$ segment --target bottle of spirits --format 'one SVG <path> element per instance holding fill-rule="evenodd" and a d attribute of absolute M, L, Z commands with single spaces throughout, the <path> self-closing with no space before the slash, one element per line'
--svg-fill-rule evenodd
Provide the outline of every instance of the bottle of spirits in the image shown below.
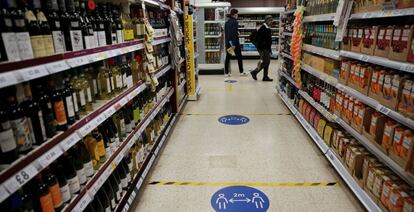
<path fill-rule="evenodd" d="M 42 177 L 44 181 L 44 182 L 47 186 L 52 198 L 53 204 L 55 211 L 61 211 L 63 208 L 64 204 L 61 191 L 60 190 L 60 186 L 56 176 L 51 172 L 49 168 L 46 168 L 42 173 Z"/>
<path fill-rule="evenodd" d="M 57 0 L 47 0 L 47 21 L 48 19 L 50 25 L 50 29 L 52 33 L 53 44 L 54 48 L 54 52 L 58 54 L 60 53 L 64 53 L 66 51 L 65 40 L 60 19 L 59 14 L 59 9 Z"/>

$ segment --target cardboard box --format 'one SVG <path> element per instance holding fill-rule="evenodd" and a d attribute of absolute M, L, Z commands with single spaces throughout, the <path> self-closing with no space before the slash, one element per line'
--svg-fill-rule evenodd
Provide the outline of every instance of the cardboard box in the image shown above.
<path fill-rule="evenodd" d="M 375 48 L 377 39 L 378 27 L 376 26 L 371 26 L 367 27 L 364 27 L 363 30 L 362 44 L 361 49 L 361 53 L 364 53 L 369 55 L 373 55 L 374 53 Z"/>
<path fill-rule="evenodd" d="M 403 82 L 406 78 L 407 80 L 407 76 L 403 76 L 396 74 L 388 74 L 386 75 L 385 76 L 382 98 L 379 98 L 378 101 L 385 106 L 386 106 L 393 110 L 397 110 L 398 105 L 404 85 Z"/>
<path fill-rule="evenodd" d="M 393 60 L 402 61 L 404 62 L 407 61 L 408 53 L 411 47 L 411 40 L 413 32 L 413 26 L 411 25 L 406 25 L 404 26 L 395 26 L 393 32 L 393 34 L 390 46 L 390 51 L 388 57 Z"/>
<path fill-rule="evenodd" d="M 414 7 L 414 1 L 412 0 L 398 0 L 397 7 L 399 9 L 409 8 Z"/>
<path fill-rule="evenodd" d="M 339 75 L 338 81 L 343 84 L 346 85 L 347 85 L 349 76 L 350 70 L 351 61 L 345 61 L 345 60 L 341 62 L 340 74 Z"/>
<path fill-rule="evenodd" d="M 366 119 L 366 115 L 365 111 L 366 111 L 368 107 L 358 101 L 356 101 L 354 107 L 354 113 L 353 118 L 351 122 L 351 127 L 352 127 L 358 132 L 362 134 L 363 130 L 364 119 Z"/>
<path fill-rule="evenodd" d="M 351 30 L 352 38 L 351 47 L 351 51 L 356 52 L 361 52 L 362 40 L 363 33 L 363 29 L 361 28 L 352 28 Z"/>
<path fill-rule="evenodd" d="M 359 73 L 359 78 L 358 82 L 355 87 L 356 90 L 365 95 L 368 95 L 369 91 L 370 83 L 371 81 L 372 69 L 370 66 L 366 65 L 362 65 L 360 68 Z"/>
<path fill-rule="evenodd" d="M 335 100 L 335 104 L 334 113 L 335 114 L 339 117 L 341 117 L 341 115 L 343 108 L 343 100 L 344 96 L 342 92 L 338 91 L 336 94 Z"/>
<path fill-rule="evenodd" d="M 364 130 L 363 135 L 367 137 L 370 141 L 379 144 L 381 144 L 382 137 L 384 130 L 385 122 L 387 119 L 387 117 L 378 112 L 370 111 L 369 111 L 367 115 L 371 115 L 364 121 Z"/>
<path fill-rule="evenodd" d="M 410 79 L 404 79 L 402 88 L 401 95 L 399 98 L 398 111 L 403 114 L 411 118 L 413 118 L 414 116 L 414 94 L 413 96 L 414 92 L 413 87 L 414 89 L 414 80 Z"/>
<path fill-rule="evenodd" d="M 392 148 L 394 135 L 395 129 L 396 128 L 400 126 L 398 123 L 391 119 L 388 119 L 385 124 L 384 127 L 384 132 L 383 137 L 381 143 L 381 150 L 383 150 L 387 155 L 388 153 L 390 148 Z"/>
<path fill-rule="evenodd" d="M 345 31 L 341 47 L 342 50 L 350 51 L 351 49 L 351 40 L 350 29 L 347 28 Z"/>
<path fill-rule="evenodd" d="M 375 56 L 384 57 L 388 57 L 388 54 L 390 49 L 390 45 L 392 37 L 393 26 L 379 26 L 378 29 L 376 46 L 375 47 L 374 54 Z"/>
<path fill-rule="evenodd" d="M 389 156 L 404 169 L 408 169 L 409 167 L 409 162 L 411 161 L 413 152 L 413 147 L 414 137 L 411 131 L 410 130 L 406 130 L 402 131 L 400 127 L 397 127 L 395 130 L 393 142 L 393 148 L 391 148 L 389 152 Z"/>

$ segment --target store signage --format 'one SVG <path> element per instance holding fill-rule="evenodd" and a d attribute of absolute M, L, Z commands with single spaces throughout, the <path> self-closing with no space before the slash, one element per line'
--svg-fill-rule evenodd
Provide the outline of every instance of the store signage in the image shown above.
<path fill-rule="evenodd" d="M 215 211 L 218 212 L 224 211 L 229 212 L 265 212 L 269 209 L 270 203 L 268 197 L 261 191 L 255 188 L 246 186 L 229 186 L 221 189 L 214 193 L 211 199 L 211 204 Z"/>
<path fill-rule="evenodd" d="M 194 52 L 193 31 L 193 19 L 191 15 L 185 15 L 184 18 L 184 30 L 186 47 L 187 51 L 186 66 L 187 75 L 186 73 L 187 79 L 187 94 L 190 96 L 194 96 L 196 92 L 196 85 L 194 61 Z"/>
<path fill-rule="evenodd" d="M 239 115 L 227 115 L 219 118 L 218 121 L 223 124 L 232 125 L 240 125 L 248 123 L 251 120 L 248 117 Z"/>
<path fill-rule="evenodd" d="M 230 83 L 236 83 L 238 81 L 236 80 L 232 80 L 228 79 L 223 82 Z"/>

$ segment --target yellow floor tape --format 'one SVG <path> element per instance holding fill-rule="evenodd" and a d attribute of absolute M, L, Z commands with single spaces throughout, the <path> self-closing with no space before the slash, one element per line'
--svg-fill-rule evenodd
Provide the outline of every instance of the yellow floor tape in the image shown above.
<path fill-rule="evenodd" d="M 155 181 L 148 183 L 151 185 L 165 185 L 186 186 L 245 186 L 266 187 L 316 187 L 331 186 L 335 186 L 339 184 L 336 182 L 315 182 L 293 183 L 242 183 L 220 182 L 179 182 L 159 181 Z"/>

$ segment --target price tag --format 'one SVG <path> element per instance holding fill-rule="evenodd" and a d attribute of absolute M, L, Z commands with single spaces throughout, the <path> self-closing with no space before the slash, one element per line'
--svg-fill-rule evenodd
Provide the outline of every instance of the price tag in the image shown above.
<path fill-rule="evenodd" d="M 0 202 L 2 202 L 6 199 L 8 198 L 9 194 L 6 189 L 2 186 L 0 186 Z"/>
<path fill-rule="evenodd" d="M 111 57 L 109 58 L 117 56 L 117 53 L 115 51 L 111 50 L 107 52 L 108 57 Z"/>
<path fill-rule="evenodd" d="M 4 72 L 6 73 L 1 73 L 0 76 L 0 88 L 6 87 L 11 85 L 16 84 L 18 83 L 15 73 L 16 72 Z"/>
<path fill-rule="evenodd" d="M 96 126 L 98 126 L 105 121 L 107 117 L 106 117 L 104 113 L 102 113 L 102 114 L 96 117 L 93 121 L 95 122 Z"/>
<path fill-rule="evenodd" d="M 79 129 L 80 134 L 84 137 L 88 134 L 94 129 L 98 126 L 96 123 L 97 122 L 91 121 L 89 122 L 85 125 Z"/>
<path fill-rule="evenodd" d="M 336 88 L 342 91 L 344 91 L 344 86 L 342 84 L 338 84 L 337 83 Z"/>
<path fill-rule="evenodd" d="M 367 55 L 360 55 L 360 58 L 358 58 L 362 61 L 367 62 L 369 61 L 369 56 Z"/>
<path fill-rule="evenodd" d="M 113 162 L 112 162 L 110 166 L 110 167 L 112 171 L 113 172 L 117 166 L 117 163 Z"/>
<path fill-rule="evenodd" d="M 99 59 L 102 60 L 106 59 L 108 57 L 106 53 L 107 52 L 101 52 L 97 55 L 99 55 Z"/>
<path fill-rule="evenodd" d="M 19 171 L 13 176 L 6 181 L 5 181 L 3 185 L 5 186 L 9 193 L 13 193 L 23 186 L 25 184 L 31 179 L 38 173 L 37 169 L 31 164 L 29 164 L 23 169 Z"/>
<path fill-rule="evenodd" d="M 73 68 L 73 67 L 77 67 L 88 63 L 88 61 L 86 57 L 82 56 L 74 58 L 71 59 L 68 59 L 67 62 L 69 65 L 69 66 Z"/>
<path fill-rule="evenodd" d="M 52 162 L 56 160 L 59 156 L 63 154 L 63 152 L 60 146 L 55 146 L 55 147 L 48 151 L 39 158 L 37 160 L 41 165 L 44 168 L 48 167 Z"/>
<path fill-rule="evenodd" d="M 106 117 L 111 117 L 116 111 L 116 110 L 113 106 L 109 108 L 104 112 L 104 113 Z"/>
<path fill-rule="evenodd" d="M 144 179 L 147 175 L 149 170 L 149 166 L 147 166 L 143 173 L 143 176 L 142 176 Z"/>
<path fill-rule="evenodd" d="M 159 146 L 158 146 L 155 151 L 155 153 L 154 151 L 155 155 L 158 155 L 159 150 Z M 160 145 L 161 145 L 161 144 L 160 143 Z"/>
<path fill-rule="evenodd" d="M 143 180 L 141 177 L 140 180 L 138 182 L 136 187 L 138 191 L 141 187 L 143 182 Z"/>
<path fill-rule="evenodd" d="M 133 199 L 132 200 L 132 196 L 129 197 L 127 202 L 129 203 L 127 204 L 131 204 Z"/>
<path fill-rule="evenodd" d="M 109 178 L 112 173 L 113 169 L 112 168 L 112 164 L 105 170 L 104 175 L 106 178 L 106 179 Z"/>
<path fill-rule="evenodd" d="M 134 199 L 136 196 L 136 192 L 134 191 L 132 191 L 131 194 L 132 199 Z"/>
<path fill-rule="evenodd" d="M 386 107 L 379 104 L 378 104 L 376 108 L 376 110 L 386 115 L 387 115 L 392 111 Z"/>
<path fill-rule="evenodd" d="M 119 164 L 122 160 L 124 156 L 124 151 L 122 152 L 117 156 L 115 160 L 116 164 Z"/>
<path fill-rule="evenodd" d="M 70 66 L 65 62 L 67 61 L 59 61 L 55 62 L 49 63 L 45 65 L 49 73 L 52 74 L 66 70 L 70 69 Z"/>
<path fill-rule="evenodd" d="M 152 167 L 153 163 L 154 163 L 155 157 L 153 154 L 152 156 L 149 163 L 149 168 L 148 169 Z"/>
<path fill-rule="evenodd" d="M 76 133 L 74 133 L 72 134 L 68 137 L 63 140 L 60 144 L 64 151 L 67 151 L 69 149 L 79 141 L 80 139 L 79 135 Z"/>
<path fill-rule="evenodd" d="M 335 161 L 335 157 L 331 151 L 328 151 L 328 157 L 333 161 Z"/>
<path fill-rule="evenodd" d="M 92 63 L 95 62 L 94 56 L 92 55 L 88 55 L 86 56 L 88 63 Z"/>
<path fill-rule="evenodd" d="M 74 211 L 84 211 L 85 209 L 89 204 L 92 200 L 92 199 L 88 192 L 85 193 L 85 194 L 78 203 L 74 209 Z"/>
<path fill-rule="evenodd" d="M 414 65 L 408 64 L 403 64 L 400 68 L 400 70 L 412 73 L 414 73 Z"/>
<path fill-rule="evenodd" d="M 121 49 L 122 54 L 124 54 L 128 53 L 128 47 L 125 47 Z"/>
<path fill-rule="evenodd" d="M 19 72 L 21 75 L 24 81 L 27 81 L 45 76 L 49 74 L 45 66 L 41 65 L 37 66 L 36 66 L 23 69 L 19 70 Z"/>

